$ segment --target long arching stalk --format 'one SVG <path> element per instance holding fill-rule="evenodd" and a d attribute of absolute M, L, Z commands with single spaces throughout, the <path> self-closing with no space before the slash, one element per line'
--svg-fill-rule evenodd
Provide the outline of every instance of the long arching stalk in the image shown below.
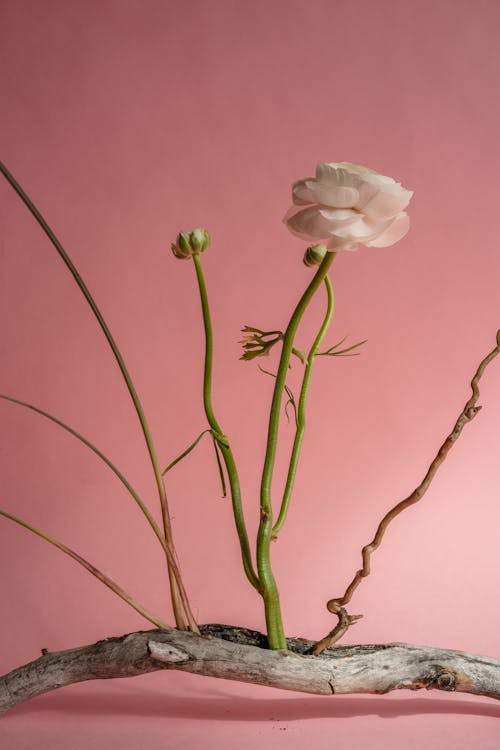
<path fill-rule="evenodd" d="M 38 223 L 69 270 L 95 316 L 111 348 L 123 377 L 139 419 L 151 462 L 157 486 L 160 501 L 165 540 L 171 554 L 167 557 L 167 561 L 173 609 L 177 627 L 183 629 L 188 626 L 194 630 L 198 630 L 191 611 L 176 558 L 165 488 L 156 451 L 145 414 L 140 400 L 122 355 L 94 299 L 68 254 L 40 212 L 4 164 L 0 161 L 0 171 L 18 195 Z"/>

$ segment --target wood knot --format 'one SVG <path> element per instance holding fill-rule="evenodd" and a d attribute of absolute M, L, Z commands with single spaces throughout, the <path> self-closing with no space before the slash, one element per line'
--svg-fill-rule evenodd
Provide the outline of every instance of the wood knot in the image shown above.
<path fill-rule="evenodd" d="M 438 666 L 434 666 L 431 674 L 430 674 L 424 678 L 424 684 L 427 690 L 428 689 L 436 688 L 443 691 L 452 692 L 456 690 L 456 674 L 451 670 Z"/>
<path fill-rule="evenodd" d="M 466 412 L 466 416 L 468 420 L 472 420 L 481 409 L 482 408 L 479 404 L 478 406 L 469 407 Z"/>
<path fill-rule="evenodd" d="M 153 659 L 166 663 L 180 663 L 190 661 L 190 656 L 185 651 L 170 644 L 162 642 L 148 641 L 148 649 Z"/>
<path fill-rule="evenodd" d="M 446 672 L 439 675 L 436 680 L 436 688 L 447 691 L 455 691 L 456 687 L 456 682 L 455 675 L 450 672 Z"/>

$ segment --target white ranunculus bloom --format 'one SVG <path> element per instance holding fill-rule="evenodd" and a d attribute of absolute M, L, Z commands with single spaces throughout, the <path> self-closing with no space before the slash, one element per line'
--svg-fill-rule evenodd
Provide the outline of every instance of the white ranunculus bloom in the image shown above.
<path fill-rule="evenodd" d="M 294 204 L 284 217 L 284 222 L 293 234 L 309 242 L 323 242 L 329 250 L 355 250 L 358 243 L 368 246 L 381 247 L 392 245 L 403 237 L 409 229 L 409 216 L 404 212 L 414 192 L 404 188 L 392 178 L 377 173 L 369 168 L 345 162 L 333 163 L 321 163 L 317 165 L 315 178 L 305 178 L 293 183 L 292 194 Z"/>

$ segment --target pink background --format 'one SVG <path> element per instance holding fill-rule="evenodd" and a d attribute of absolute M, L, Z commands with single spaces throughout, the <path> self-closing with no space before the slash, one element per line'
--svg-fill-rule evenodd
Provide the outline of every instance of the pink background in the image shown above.
<path fill-rule="evenodd" d="M 499 316 L 498 196 L 500 191 L 498 3 L 494 0 L 361 0 L 147 1 L 4 0 L 0 13 L 2 72 L 1 156 L 48 218 L 86 279 L 121 346 L 144 403 L 163 463 L 170 461 L 205 425 L 201 401 L 202 331 L 192 266 L 173 259 L 168 246 L 180 229 L 206 225 L 214 240 L 204 259 L 216 331 L 215 404 L 239 462 L 249 526 L 254 533 L 271 380 L 239 359 L 239 329 L 243 324 L 282 329 L 311 272 L 300 263 L 304 246 L 281 225 L 293 180 L 311 173 L 317 161 L 351 160 L 392 175 L 414 191 L 411 233 L 395 247 L 340 255 L 332 270 L 338 308 L 328 341 L 370 339 L 361 356 L 317 362 L 303 459 L 289 520 L 273 550 L 288 635 L 320 637 L 333 625 L 323 603 L 341 593 L 359 564 L 359 553 L 387 509 L 415 487 L 470 394 L 468 383 L 480 359 L 493 347 Z M 21 706 L 1 720 L 0 737 L 5 748 L 185 748 L 329 747 L 414 748 L 497 747 L 499 709 L 492 701 L 437 694 L 322 699 L 172 673 L 76 686 Z M 487 371 L 481 389 L 482 412 L 465 431 L 423 502 L 396 520 L 351 606 L 365 615 L 346 642 L 408 641 L 500 656 L 498 536 L 500 360 Z M 155 507 L 154 487 L 136 419 L 105 341 L 65 267 L 12 191 L 1 182 L 0 391 L 36 404 L 73 425 L 111 456 Z M 2 402 L 1 506 L 45 529 L 92 560 L 150 608 L 169 618 L 161 551 L 132 501 L 110 472 L 80 444 L 41 418 Z M 55 651 L 144 627 L 148 624 L 78 566 L 21 528 L 1 519 L 1 673 L 37 656 L 43 646 Z M 168 490 L 181 561 L 193 606 L 201 622 L 225 622 L 263 629 L 262 604 L 243 576 L 229 502 L 221 499 L 211 446 L 206 442 L 170 475 Z M 317 300 L 298 338 L 305 349 L 317 326 L 324 300 Z M 277 476 L 279 486 L 292 428 L 283 423 L 283 456 Z"/>

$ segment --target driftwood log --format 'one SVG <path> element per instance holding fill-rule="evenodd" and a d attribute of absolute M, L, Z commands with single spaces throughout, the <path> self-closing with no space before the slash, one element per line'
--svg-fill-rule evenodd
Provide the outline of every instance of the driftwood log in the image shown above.
<path fill-rule="evenodd" d="M 134 676 L 164 669 L 171 669 L 311 694 L 328 695 L 363 693 L 383 694 L 396 689 L 436 689 L 449 692 L 464 692 L 500 700 L 500 660 L 456 651 L 401 643 L 344 646 L 326 650 L 319 656 L 313 656 L 314 642 L 298 638 L 288 639 L 288 651 L 270 651 L 265 636 L 255 631 L 223 625 L 206 625 L 201 627 L 201 636 L 186 631 L 170 630 L 141 631 L 118 637 L 108 638 L 89 646 L 51 653 L 44 650 L 40 658 L 14 670 L 0 678 L 0 713 L 38 695 L 81 681 Z"/>

